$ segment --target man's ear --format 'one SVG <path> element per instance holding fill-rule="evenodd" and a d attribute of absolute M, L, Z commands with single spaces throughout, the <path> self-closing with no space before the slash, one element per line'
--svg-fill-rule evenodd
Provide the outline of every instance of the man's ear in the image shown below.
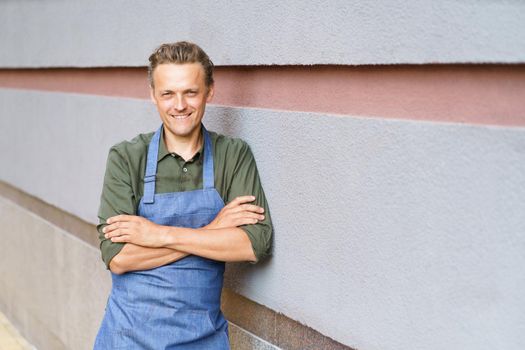
<path fill-rule="evenodd" d="M 155 94 L 154 89 L 151 85 L 150 87 L 150 98 L 155 105 L 157 104 L 155 97 Z"/>
<path fill-rule="evenodd" d="M 206 89 L 209 91 L 207 91 L 207 95 L 206 102 L 210 102 L 212 99 L 214 95 L 214 85 L 212 85 Z"/>

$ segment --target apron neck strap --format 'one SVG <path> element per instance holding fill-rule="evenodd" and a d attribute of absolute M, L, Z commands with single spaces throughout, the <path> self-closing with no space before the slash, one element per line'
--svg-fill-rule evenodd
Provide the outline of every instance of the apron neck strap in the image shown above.
<path fill-rule="evenodd" d="M 163 126 L 161 125 L 152 138 L 148 147 L 147 160 L 144 181 L 144 189 L 143 202 L 146 204 L 154 203 L 155 188 L 159 146 L 161 138 L 161 134 L 163 130 Z M 201 126 L 204 138 L 204 150 L 203 173 L 203 185 L 204 189 L 210 189 L 214 188 L 214 164 L 211 140 L 208 132 L 202 123 Z"/>
<path fill-rule="evenodd" d="M 212 146 L 211 139 L 208 132 L 202 123 L 201 125 L 204 137 L 204 150 L 203 173 L 203 189 L 214 189 L 214 163 Z"/>
<path fill-rule="evenodd" d="M 143 200 L 145 204 L 150 204 L 154 202 L 155 187 L 156 177 L 158 158 L 159 145 L 161 137 L 161 134 L 163 130 L 163 126 L 161 125 L 154 135 L 149 144 L 148 148 L 146 168 L 144 180 L 144 196 Z"/>

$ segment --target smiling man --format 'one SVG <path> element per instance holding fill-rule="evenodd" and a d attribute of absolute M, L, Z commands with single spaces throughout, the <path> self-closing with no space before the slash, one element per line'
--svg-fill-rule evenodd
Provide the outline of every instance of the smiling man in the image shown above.
<path fill-rule="evenodd" d="M 225 261 L 257 262 L 269 254 L 272 230 L 267 204 L 252 153 L 245 142 L 206 130 L 202 124 L 206 105 L 214 96 L 213 64 L 205 52 L 192 42 L 162 44 L 150 57 L 149 73 L 152 101 L 156 105 L 162 124 L 156 132 L 139 135 L 132 140 L 119 143 L 110 149 L 99 211 L 100 222 L 98 226 L 103 260 L 112 273 L 112 289 L 101 326 L 95 342 L 94 349 L 229 349 L 227 323 L 219 309 Z"/>

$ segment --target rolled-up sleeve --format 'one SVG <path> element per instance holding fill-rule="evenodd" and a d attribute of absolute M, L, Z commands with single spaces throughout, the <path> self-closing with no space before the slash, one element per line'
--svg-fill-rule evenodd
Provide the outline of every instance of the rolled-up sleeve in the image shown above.
<path fill-rule="evenodd" d="M 234 176 L 227 198 L 227 203 L 239 196 L 252 195 L 256 198 L 253 204 L 263 207 L 265 211 L 264 215 L 265 219 L 256 224 L 240 226 L 245 231 L 251 242 L 253 250 L 258 262 L 265 258 L 271 254 L 272 240 L 273 230 L 268 203 L 264 193 L 253 153 L 246 143 L 242 142 L 237 163 L 234 170 Z"/>
<path fill-rule="evenodd" d="M 119 152 L 115 146 L 110 149 L 107 160 L 106 168 L 98 213 L 99 223 L 97 227 L 99 234 L 101 255 L 106 266 L 109 270 L 109 265 L 114 256 L 118 254 L 124 245 L 124 243 L 115 243 L 110 240 L 105 238 L 102 230 L 106 225 L 107 219 L 113 216 L 122 214 L 135 215 L 135 198 L 131 184 L 130 178 L 129 167 L 125 158 Z"/>

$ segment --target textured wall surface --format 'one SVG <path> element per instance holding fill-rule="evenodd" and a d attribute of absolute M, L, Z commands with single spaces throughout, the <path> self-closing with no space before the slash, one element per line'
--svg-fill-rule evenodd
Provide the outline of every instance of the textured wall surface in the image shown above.
<path fill-rule="evenodd" d="M 523 62 L 525 58 L 525 3 L 521 1 L 417 1 L 356 1 L 338 0 L 321 2 L 311 1 L 168 1 L 78 1 L 57 0 L 53 1 L 1 1 L 0 6 L 0 67 L 89 66 L 144 66 L 147 62 L 145 55 L 160 43 L 182 40 L 192 40 L 203 46 L 218 65 L 291 64 L 376 64 L 407 63 L 494 62 Z"/>
<path fill-rule="evenodd" d="M 6 68 L 0 86 L 46 89 L 33 84 L 41 69 L 27 69 L 26 84 L 4 85 L 9 73 L 20 84 L 21 70 L 8 68 L 121 67 L 125 69 L 48 69 L 48 73 L 62 75 L 67 82 L 55 80 L 61 93 L 0 88 L 0 180 L 57 207 L 58 216 L 68 213 L 95 224 L 108 148 L 116 142 L 156 129 L 160 122 L 151 102 L 127 98 L 141 96 L 144 79 L 126 80 L 126 69 L 146 66 L 148 53 L 160 43 L 187 40 L 198 42 L 221 68 L 225 107 L 208 106 L 205 122 L 209 129 L 248 140 L 255 154 L 275 226 L 274 257 L 260 264 L 227 264 L 226 286 L 260 305 L 270 319 L 260 318 L 261 323 L 280 325 L 270 308 L 344 344 L 362 350 L 409 349 L 493 349 L 520 350 L 525 348 L 525 274 L 521 271 L 525 265 L 525 130 L 522 126 L 523 65 L 444 65 L 427 65 L 446 63 L 525 63 L 525 2 L 514 0 L 488 1 L 334 1 L 317 2 L 285 1 L 73 1 L 0 1 L 0 68 Z M 72 236 L 70 226 L 61 228 L 0 196 L 0 309 L 13 318 L 33 343 L 43 349 L 90 349 L 111 284 L 97 249 Z M 251 334 L 241 316 L 231 330 L 239 343 L 266 349 L 286 345 L 262 334 Z M 116 87 L 135 91 L 112 97 L 73 94 L 87 81 L 73 78 L 79 74 L 92 78 L 94 74 L 109 80 L 93 80 L 91 94 L 113 94 Z M 380 64 L 423 64 L 414 76 L 414 66 L 365 66 L 342 75 L 337 68 Z M 314 333 L 288 323 L 295 338 Z M 291 65 L 276 69 L 274 77 L 257 65 Z M 333 108 L 315 109 L 309 102 L 316 98 Z M 506 119 L 514 127 L 462 124 L 475 122 L 503 125 Z M 279 98 L 296 104 L 279 104 Z"/>
<path fill-rule="evenodd" d="M 335 116 L 330 115 L 209 106 L 206 119 L 207 128 L 246 139 L 254 151 L 276 228 L 274 257 L 261 265 L 229 265 L 227 285 L 251 299 L 306 324 L 343 343 L 361 349 L 396 349 L 401 348 L 522 349 L 525 345 L 525 306 L 520 291 L 525 289 L 525 277 L 521 271 L 525 263 L 525 222 L 523 218 L 525 191 L 525 129 Z M 91 222 L 95 221 L 106 154 L 111 144 L 142 131 L 153 130 L 159 124 L 156 113 L 147 101 L 57 93 L 48 93 L 2 89 L 0 95 L 3 116 L 0 120 L 0 149 L 10 151 L 0 153 L 0 179 Z"/>

